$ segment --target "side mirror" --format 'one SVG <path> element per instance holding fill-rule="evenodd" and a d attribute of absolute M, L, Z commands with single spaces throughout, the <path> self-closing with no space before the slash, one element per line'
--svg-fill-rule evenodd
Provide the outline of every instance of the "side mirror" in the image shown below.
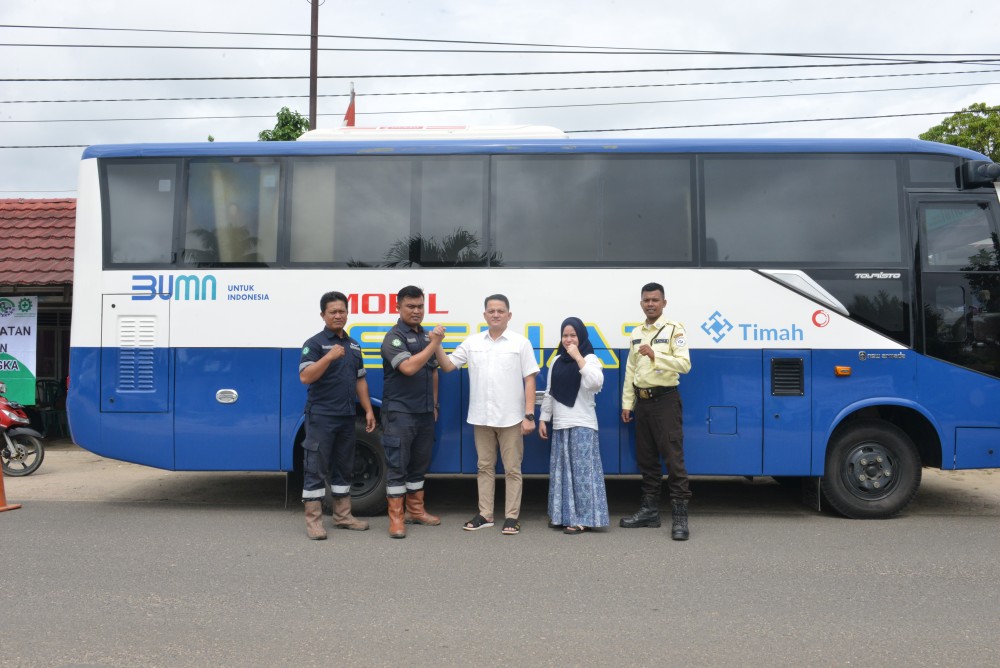
<path fill-rule="evenodd" d="M 963 181 L 965 187 L 987 185 L 997 180 L 1000 176 L 1000 164 L 979 160 L 968 160 L 963 165 Z"/>

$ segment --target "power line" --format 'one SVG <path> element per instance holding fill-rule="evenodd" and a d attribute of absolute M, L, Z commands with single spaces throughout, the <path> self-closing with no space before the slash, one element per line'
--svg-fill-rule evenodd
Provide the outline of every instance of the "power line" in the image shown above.
<path fill-rule="evenodd" d="M 0 149 L 30 149 L 53 148 L 86 148 L 90 144 L 80 144 L 70 145 L 64 144 L 62 145 L 0 145 Z"/>
<path fill-rule="evenodd" d="M 991 58 L 996 59 L 1000 54 L 963 54 L 976 60 L 962 61 L 940 61 L 845 55 L 827 55 L 813 54 L 662 50 L 585 50 L 581 48 L 572 50 L 538 49 L 438 49 L 416 48 L 317 47 L 316 51 L 365 53 L 490 54 L 534 55 L 600 55 L 604 56 L 699 55 L 719 56 L 724 55 L 812 58 L 873 60 L 878 62 L 863 64 L 910 64 L 968 62 L 982 62 Z M 0 47 L 33 48 L 76 48 L 99 49 L 160 50 L 223 51 L 286 51 L 291 52 L 312 51 L 310 46 L 299 47 L 186 45 L 88 44 L 24 43 L 0 43 Z"/>
<path fill-rule="evenodd" d="M 494 46 L 510 46 L 569 49 L 602 49 L 604 53 L 622 50 L 629 52 L 647 51 L 694 55 L 741 55 L 803 57 L 844 57 L 859 58 L 882 57 L 971 57 L 1000 56 L 1000 54 L 926 53 L 835 52 L 763 52 L 675 49 L 666 49 L 650 47 L 629 47 L 510 42 L 440 39 L 329 34 L 319 34 L 319 38 L 380 41 L 394 41 L 449 44 L 470 44 Z M 311 37 L 310 33 L 291 33 L 195 30 L 128 28 L 65 26 L 11 24 L 0 24 L 0 28 L 65 30 L 177 34 L 244 36 Z"/>
<path fill-rule="evenodd" d="M 668 73 L 714 71 L 775 70 L 815 68 L 829 68 L 912 65 L 945 64 L 983 64 L 1000 62 L 999 58 L 995 59 L 941 61 L 915 61 L 884 63 L 849 63 L 781 65 L 729 66 L 677 68 L 655 68 L 599 70 L 505 72 L 429 73 L 397 74 L 366 74 L 320 75 L 319 79 L 358 80 L 389 78 L 480 77 L 493 76 L 528 76 L 551 75 L 603 74 Z M 207 77 L 113 77 L 91 78 L 20 78 L 0 79 L 0 82 L 13 83 L 117 82 L 200 81 L 286 80 L 299 80 L 309 78 L 304 75 L 287 76 L 229 76 Z"/>
<path fill-rule="evenodd" d="M 586 129 L 580 130 L 563 130 L 568 134 L 589 133 L 625 132 L 678 129 L 772 125 L 777 124 L 864 120 L 921 116 L 936 115 L 953 115 L 961 112 L 951 111 L 940 111 L 936 112 L 914 112 L 902 114 L 870 115 L 860 116 L 774 120 L 768 121 L 694 124 L 621 128 Z M 75 145 L 0 145 L 0 149 L 31 149 L 54 148 L 86 148 L 90 144 L 77 144 Z M 341 114 L 325 114 L 338 116 Z"/>
<path fill-rule="evenodd" d="M 578 130 L 565 130 L 566 133 L 592 133 L 615 132 L 625 132 L 655 130 L 742 126 L 753 126 L 792 123 L 808 123 L 815 122 L 861 120 L 907 117 L 933 115 L 953 115 L 961 112 L 951 111 L 942 111 L 940 112 L 917 112 L 901 114 L 896 114 L 861 116 L 820 118 L 808 119 L 793 119 L 751 122 L 725 123 L 696 124 L 623 128 L 592 129 Z"/>
<path fill-rule="evenodd" d="M 440 54 L 458 53 L 574 55 L 631 56 L 668 55 L 672 56 L 685 55 L 740 55 L 817 58 L 839 58 L 874 60 L 894 62 L 920 62 L 909 59 L 903 61 L 897 59 L 856 56 L 812 55 L 802 54 L 701 52 L 673 50 L 608 50 L 576 49 L 572 50 L 538 49 L 454 49 L 398 48 L 317 47 L 317 51 L 373 53 L 417 53 Z M 237 51 L 310 51 L 310 46 L 293 47 L 210 45 L 88 44 L 41 43 L 0 43 L 0 47 L 31 48 L 63 48 L 161 50 L 214 50 Z M 968 57 L 983 58 L 1000 54 L 969 54 Z"/>
<path fill-rule="evenodd" d="M 550 92 L 654 88 L 765 83 L 786 83 L 816 81 L 831 81 L 861 79 L 959 75 L 966 74 L 997 74 L 997 69 L 941 72 L 896 73 L 865 75 L 851 75 L 831 77 L 812 77 L 695 82 L 678 82 L 651 84 L 622 84 L 618 85 L 485 89 L 428 91 L 366 92 L 363 98 L 397 96 L 452 95 L 534 92 Z M 308 96 L 290 94 L 286 95 L 225 96 L 156 97 L 150 98 L 108 98 L 74 99 L 0 100 L 0 104 L 144 102 L 161 101 L 215 101 L 261 99 L 283 99 L 304 98 Z M 350 93 L 343 94 L 320 94 L 319 98 L 348 98 Z M 985 84 L 966 84 L 970 85 L 987 85 Z"/>
<path fill-rule="evenodd" d="M 834 91 L 824 91 L 801 93 L 785 93 L 758 95 L 688 98 L 661 100 L 603 102 L 559 104 L 433 109 L 378 111 L 356 112 L 358 116 L 482 112 L 545 109 L 581 108 L 703 102 L 747 100 L 805 97 L 851 94 L 941 89 L 946 88 L 1000 85 L 1000 82 L 983 82 L 979 83 L 943 85 Z M 153 117 L 70 119 L 0 119 L 0 123 L 67 123 L 133 121 L 200 120 L 271 118 L 274 114 L 258 115 L 189 116 L 181 117 Z M 321 116 L 339 116 L 339 112 L 335 113 L 317 114 Z"/>
<path fill-rule="evenodd" d="M 56 193 L 75 192 L 78 190 L 75 188 L 70 188 L 68 189 L 46 190 L 18 189 L 0 190 L 0 193 L 14 193 L 18 192 L 31 193 Z"/>
<path fill-rule="evenodd" d="M 692 98 L 665 100 L 604 102 L 496 107 L 438 109 L 432 110 L 415 110 L 356 112 L 360 116 L 371 116 L 403 114 L 416 114 L 522 110 L 537 109 L 550 109 L 617 106 L 632 106 L 636 105 L 748 100 L 821 96 L 865 93 L 907 91 L 962 87 L 1000 85 L 999 81 L 969 84 L 955 84 L 949 85 L 834 91 L 757 95 Z"/>

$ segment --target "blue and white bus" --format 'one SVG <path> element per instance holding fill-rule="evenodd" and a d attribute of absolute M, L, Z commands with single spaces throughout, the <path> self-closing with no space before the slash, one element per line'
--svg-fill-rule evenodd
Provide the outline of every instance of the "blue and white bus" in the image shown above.
<path fill-rule="evenodd" d="M 687 464 L 691 474 L 798 477 L 814 482 L 833 508 L 849 517 L 874 518 L 898 514 L 917 492 L 923 466 L 949 470 L 1000 467 L 1000 295 L 998 165 L 970 150 L 915 140 L 786 140 L 576 139 L 551 129 L 528 127 L 506 131 L 497 128 L 349 129 L 282 142 L 104 145 L 85 149 L 80 170 L 68 411 L 74 441 L 99 455 L 171 470 L 297 470 L 305 390 L 297 375 L 301 342 L 320 329 L 319 296 L 334 289 L 350 297 L 349 333 L 363 345 L 375 407 L 382 389 L 379 343 L 396 319 L 394 294 L 404 285 L 417 284 L 427 292 L 426 324 L 447 326 L 446 348 L 483 327 L 482 298 L 500 291 L 511 298 L 512 326 L 534 343 L 543 371 L 559 341 L 558 323 L 572 314 L 587 322 L 607 378 L 598 400 L 602 460 L 607 474 L 636 474 L 633 428 L 618 419 L 627 330 L 642 319 L 638 291 L 650 280 L 665 284 L 668 316 L 686 324 L 694 369 L 683 380 Z M 441 376 L 440 415 L 432 473 L 474 475 L 477 461 L 467 415 L 468 379 L 464 372 Z M 373 512 L 384 506 L 385 466 L 378 435 L 360 431 L 354 493 L 356 508 Z M 549 444 L 532 435 L 525 446 L 525 473 L 547 473 Z"/>

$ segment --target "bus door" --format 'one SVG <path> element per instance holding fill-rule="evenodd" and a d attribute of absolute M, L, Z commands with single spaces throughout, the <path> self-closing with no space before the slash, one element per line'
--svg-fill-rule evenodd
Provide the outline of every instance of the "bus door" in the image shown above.
<path fill-rule="evenodd" d="M 795 475 L 806 475 L 810 474 L 811 450 L 811 356 L 809 350 L 763 350 L 763 473 L 770 476 Z"/>
<path fill-rule="evenodd" d="M 1000 369 L 1000 203 L 992 190 L 982 194 L 942 195 L 926 194 L 910 196 L 910 211 L 915 212 L 918 232 L 918 262 L 920 266 L 920 303 L 922 307 L 923 350 L 931 359 L 920 359 L 918 368 L 921 403 L 934 407 L 944 429 L 942 449 L 942 468 L 1000 467 L 1000 429 L 988 427 L 995 422 Z"/>
<path fill-rule="evenodd" d="M 174 426 L 176 467 L 181 470 L 280 470 L 280 450 L 279 443 L 281 378 L 280 349 L 218 348 L 177 348 L 175 352 L 175 415 Z"/>

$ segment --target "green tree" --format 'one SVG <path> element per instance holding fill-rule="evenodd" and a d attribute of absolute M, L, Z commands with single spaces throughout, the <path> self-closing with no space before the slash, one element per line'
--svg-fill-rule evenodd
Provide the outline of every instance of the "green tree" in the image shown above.
<path fill-rule="evenodd" d="M 277 114 L 277 122 L 273 130 L 264 130 L 259 133 L 259 141 L 293 141 L 309 129 L 309 120 L 296 111 L 292 111 L 287 107 L 283 107 Z"/>
<path fill-rule="evenodd" d="M 946 119 L 940 124 L 919 135 L 920 139 L 945 143 L 971 149 L 987 155 L 995 162 L 1000 162 L 1000 105 L 989 107 L 984 103 L 975 103 Z"/>

